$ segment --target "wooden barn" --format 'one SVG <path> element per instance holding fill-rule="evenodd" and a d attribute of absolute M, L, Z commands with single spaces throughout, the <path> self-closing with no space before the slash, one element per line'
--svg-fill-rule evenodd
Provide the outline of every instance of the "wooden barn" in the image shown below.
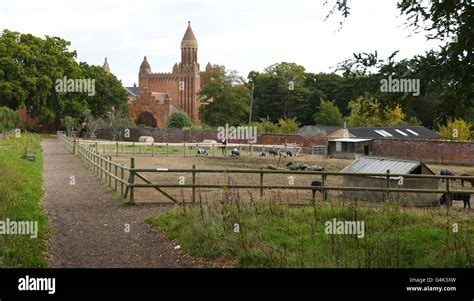
<path fill-rule="evenodd" d="M 361 173 L 365 175 L 361 176 L 343 176 L 343 187 L 362 187 L 387 188 L 387 178 L 367 175 L 364 174 L 384 174 L 388 170 L 393 174 L 419 174 L 434 175 L 435 173 L 427 167 L 423 162 L 417 161 L 401 159 L 378 157 L 362 156 L 346 167 L 340 172 L 355 173 Z M 438 203 L 440 194 L 431 193 L 390 192 L 389 200 L 398 201 L 405 205 L 422 206 L 432 206 Z M 390 177 L 390 188 L 425 189 L 438 190 L 439 179 L 430 179 L 408 178 L 397 176 L 399 177 Z M 385 198 L 385 192 L 359 191 L 344 191 L 346 197 L 370 201 L 382 202 Z"/>

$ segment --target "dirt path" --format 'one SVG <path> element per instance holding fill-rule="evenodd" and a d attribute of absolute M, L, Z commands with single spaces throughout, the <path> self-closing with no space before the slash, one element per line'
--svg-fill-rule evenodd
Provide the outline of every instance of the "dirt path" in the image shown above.
<path fill-rule="evenodd" d="M 199 267 L 204 265 L 174 249 L 174 245 L 165 239 L 162 234 L 148 225 L 143 220 L 148 216 L 155 215 L 168 208 L 163 206 L 150 204 L 133 206 L 123 206 L 108 193 L 104 189 L 94 176 L 89 173 L 81 164 L 78 158 L 71 155 L 57 139 L 43 139 L 44 173 L 44 208 L 49 217 L 50 236 L 49 241 L 49 259 L 51 267 Z M 75 176 L 75 185 L 70 185 L 70 176 Z M 126 224 L 130 224 L 130 231 L 126 233 Z"/>

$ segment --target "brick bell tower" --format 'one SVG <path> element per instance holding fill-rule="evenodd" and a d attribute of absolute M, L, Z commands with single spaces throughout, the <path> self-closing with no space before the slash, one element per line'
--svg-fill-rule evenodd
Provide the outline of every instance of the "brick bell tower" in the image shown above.
<path fill-rule="evenodd" d="M 190 22 L 188 22 L 188 26 L 181 42 L 181 61 L 178 67 L 179 69 L 179 94 L 178 105 L 182 110 L 186 112 L 194 124 L 199 124 L 199 110 L 200 102 L 197 93 L 200 88 L 200 76 L 199 65 L 197 57 L 198 49 L 198 43 L 191 27 Z"/>

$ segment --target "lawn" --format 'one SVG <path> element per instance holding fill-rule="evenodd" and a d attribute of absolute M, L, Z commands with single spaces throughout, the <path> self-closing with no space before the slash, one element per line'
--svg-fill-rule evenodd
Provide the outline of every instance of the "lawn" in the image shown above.
<path fill-rule="evenodd" d="M 0 235 L 0 267 L 47 267 L 47 262 L 44 256 L 46 234 L 47 236 L 46 216 L 41 207 L 41 201 L 43 193 L 42 186 L 42 170 L 41 139 L 38 135 L 32 134 L 23 134 L 18 138 L 13 136 L 0 141 L 0 221 L 38 221 L 38 238 L 32 238 L 28 235 Z M 30 161 L 22 158 L 24 153 L 24 146 L 27 146 L 29 151 L 36 151 L 36 161 Z"/>
<path fill-rule="evenodd" d="M 198 204 L 193 208 L 176 207 L 157 216 L 147 218 L 147 222 L 155 226 L 181 246 L 183 250 L 191 255 L 213 260 L 225 260 L 234 261 L 236 267 L 304 267 L 327 268 L 331 267 L 354 268 L 468 267 L 474 264 L 472 256 L 474 221 L 461 213 L 439 209 L 422 210 L 418 209 L 407 209 L 395 204 L 386 204 L 382 207 L 377 208 L 365 206 L 352 201 L 327 204 L 316 202 L 311 206 L 303 208 L 290 207 L 285 204 L 273 201 L 242 203 L 236 198 L 229 197 L 225 201 L 209 204 Z M 326 223 L 335 218 L 339 221 L 365 221 L 365 237 L 359 238 L 355 235 L 326 234 Z"/>

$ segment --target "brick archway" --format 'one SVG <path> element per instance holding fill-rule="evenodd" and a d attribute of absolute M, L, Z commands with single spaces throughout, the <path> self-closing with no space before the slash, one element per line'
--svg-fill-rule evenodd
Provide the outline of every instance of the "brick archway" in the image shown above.
<path fill-rule="evenodd" d="M 147 111 L 142 111 L 137 117 L 135 121 L 135 124 L 138 125 L 145 125 L 149 127 L 157 127 L 157 121 L 156 119 L 151 112 Z"/>

